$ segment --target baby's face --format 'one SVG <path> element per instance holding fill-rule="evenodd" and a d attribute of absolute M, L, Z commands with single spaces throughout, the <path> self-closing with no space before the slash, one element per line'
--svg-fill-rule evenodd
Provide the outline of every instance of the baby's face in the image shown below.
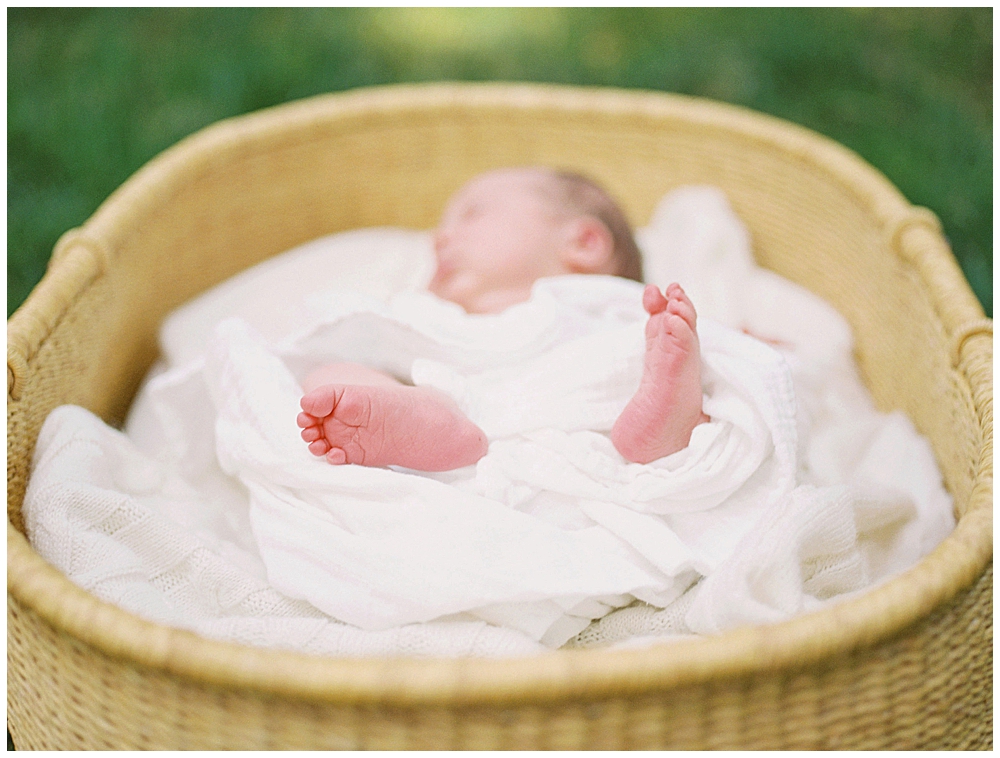
<path fill-rule="evenodd" d="M 434 239 L 437 269 L 428 289 L 433 293 L 458 304 L 471 313 L 498 312 L 529 297 L 532 284 L 541 277 L 568 273 L 560 255 L 569 218 L 539 189 L 548 178 L 541 172 L 530 169 L 511 169 L 491 172 L 477 177 L 464 186 L 447 205 Z"/>

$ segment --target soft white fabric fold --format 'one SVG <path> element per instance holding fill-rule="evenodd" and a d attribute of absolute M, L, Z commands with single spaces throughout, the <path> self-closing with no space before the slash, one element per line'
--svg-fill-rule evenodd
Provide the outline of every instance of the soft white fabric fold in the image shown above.
<path fill-rule="evenodd" d="M 741 624 L 774 622 L 861 590 L 912 565 L 947 534 L 954 522 L 929 446 L 902 414 L 878 414 L 854 375 L 849 330 L 837 313 L 809 293 L 753 265 L 747 234 L 716 190 L 690 187 L 667 196 L 640 237 L 650 281 L 681 281 L 699 309 L 705 411 L 713 420 L 696 428 L 688 448 L 649 465 L 629 464 L 614 448 L 606 434 L 640 382 L 645 321 L 639 284 L 608 277 L 561 277 L 537 282 L 531 301 L 494 316 L 468 316 L 457 307 L 416 291 L 427 266 L 426 236 L 393 232 L 387 238 L 391 257 L 370 264 L 384 283 L 374 287 L 338 237 L 335 259 L 352 293 L 315 292 L 277 327 L 268 317 L 288 302 L 236 306 L 241 289 L 232 283 L 170 318 L 163 331 L 168 361 L 147 381 L 133 408 L 126 437 L 79 408 L 53 411 L 42 432 L 24 509 L 30 537 L 39 552 L 83 587 L 140 615 L 222 639 L 329 654 L 519 655 L 565 644 L 638 644 L 657 634 L 715 633 Z M 439 474 L 330 465 L 308 454 L 295 423 L 303 374 L 329 361 L 359 361 L 448 394 L 490 437 L 490 452 L 474 467 Z M 247 273 L 241 290 L 264 297 L 265 285 Z M 229 312 L 244 316 L 219 323 L 208 341 L 202 328 Z M 315 242 L 299 256 L 315 270 L 320 251 Z M 374 233 L 349 235 L 371 255 Z M 774 347 L 740 333 L 743 329 L 770 341 Z"/>
<path fill-rule="evenodd" d="M 506 656 L 531 654 L 545 648 L 521 634 L 472 619 L 444 620 L 371 632 L 331 619 L 307 603 L 287 597 L 268 584 L 254 545 L 240 545 L 238 535 L 249 535 L 246 519 L 247 501 L 237 492 L 220 502 L 217 491 L 193 487 L 169 465 L 138 452 L 132 441 L 83 409 L 65 405 L 52 412 L 39 437 L 30 494 L 23 512 L 34 549 L 85 589 L 144 618 L 197 632 L 211 638 L 334 656 L 389 655 L 393 654 Z"/>
<path fill-rule="evenodd" d="M 650 465 L 628 464 L 596 429 L 609 429 L 639 384 L 644 346 L 640 285 L 613 278 L 578 276 L 539 281 L 531 301 L 495 317 L 471 317 L 428 295 L 412 295 L 366 311 L 359 300 L 274 353 L 240 321 L 223 322 L 207 355 L 206 378 L 216 409 L 217 456 L 225 472 L 241 481 L 249 490 L 251 523 L 270 583 L 288 596 L 301 598 L 336 618 L 367 629 L 380 629 L 488 608 L 486 618 L 541 640 L 566 615 L 559 628 L 574 634 L 590 621 L 569 610 L 590 598 L 611 595 L 637 597 L 664 605 L 692 583 L 692 571 L 710 572 L 725 556 L 717 546 L 735 544 L 774 495 L 794 484 L 794 395 L 788 370 L 779 354 L 751 338 L 702 322 L 702 341 L 708 377 L 706 407 L 714 420 L 700 428 L 690 448 Z M 306 452 L 293 425 L 300 389 L 279 355 L 306 356 L 302 343 L 323 345 L 324 360 L 359 360 L 358 347 L 393 345 L 394 369 L 450 393 L 491 438 L 491 452 L 475 467 L 447 475 L 448 483 L 406 471 L 329 466 Z M 690 556 L 662 514 L 702 512 L 684 524 L 689 533 L 719 530 Z M 731 497 L 772 458 L 774 464 L 739 498 Z M 662 558 L 648 534 L 656 530 L 671 556 Z M 376 346 L 365 363 L 385 365 Z M 602 505 L 618 504 L 617 514 Z"/>

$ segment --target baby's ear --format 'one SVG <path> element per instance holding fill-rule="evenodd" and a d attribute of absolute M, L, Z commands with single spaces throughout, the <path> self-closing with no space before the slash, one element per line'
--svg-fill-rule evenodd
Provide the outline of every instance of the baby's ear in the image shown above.
<path fill-rule="evenodd" d="M 593 216 L 583 216 L 573 219 L 567 226 L 567 240 L 562 252 L 562 262 L 572 273 L 597 274 L 614 274 L 614 242 L 611 232 L 603 222 Z"/>

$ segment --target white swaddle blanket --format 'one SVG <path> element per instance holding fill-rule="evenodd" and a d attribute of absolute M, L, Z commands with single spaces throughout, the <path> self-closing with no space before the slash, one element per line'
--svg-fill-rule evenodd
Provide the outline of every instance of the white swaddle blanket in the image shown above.
<path fill-rule="evenodd" d="M 123 435 L 77 407 L 57 408 L 43 427 L 24 510 L 30 538 L 38 551 L 83 587 L 140 615 L 221 639 L 331 654 L 512 655 L 571 644 L 633 643 L 646 635 L 715 633 L 741 624 L 775 622 L 865 588 L 911 565 L 947 535 L 954 521 L 929 447 L 902 414 L 878 414 L 854 375 L 848 330 L 838 314 L 810 294 L 753 265 L 745 232 L 717 191 L 693 187 L 669 195 L 640 237 L 649 282 L 682 281 L 699 311 L 705 411 L 713 420 L 696 428 L 687 449 L 648 465 L 627 463 L 606 435 L 640 381 L 645 320 L 639 284 L 609 277 L 571 276 L 538 281 L 530 301 L 491 316 L 473 316 L 418 290 L 427 273 L 426 235 L 394 231 L 354 237 L 353 252 L 367 243 L 410 250 L 394 269 L 384 249 L 377 281 L 356 265 L 339 270 L 351 292 L 326 290 L 290 315 L 278 275 L 223 286 L 166 323 L 163 335 L 166 362 L 141 390 Z M 449 393 L 490 438 L 489 453 L 475 466 L 439 474 L 329 464 L 310 455 L 297 432 L 299 379 L 317 364 L 355 360 Z M 301 263 L 334 254 L 316 243 L 295 254 Z M 781 345 L 780 351 L 727 327 L 746 328 Z M 208 338 L 203 325 L 235 313 L 245 318 L 222 320 Z M 288 291 L 301 291 L 302 280 L 291 276 Z"/>

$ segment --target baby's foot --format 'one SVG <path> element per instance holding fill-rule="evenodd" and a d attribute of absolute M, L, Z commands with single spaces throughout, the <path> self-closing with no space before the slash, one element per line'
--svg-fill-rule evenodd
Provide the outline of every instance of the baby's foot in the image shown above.
<path fill-rule="evenodd" d="M 702 411 L 701 366 L 699 342 L 696 331 L 696 315 L 693 305 L 678 284 L 670 284 L 664 295 L 653 285 L 648 285 L 643 295 L 643 304 L 650 317 L 646 326 L 646 347 L 643 376 L 639 388 L 613 426 L 611 438 L 616 448 L 627 460 L 638 463 L 647 463 L 678 451 L 687 446 L 695 426 L 710 419 Z"/>
<path fill-rule="evenodd" d="M 326 384 L 306 393 L 301 400 L 302 411 L 296 421 L 302 429 L 301 435 L 314 455 L 324 457 L 332 464 L 353 463 L 372 467 L 394 465 L 424 471 L 445 471 L 473 464 L 486 454 L 488 444 L 485 434 L 463 414 L 449 397 L 433 389 L 408 386 L 385 386 Z"/>

